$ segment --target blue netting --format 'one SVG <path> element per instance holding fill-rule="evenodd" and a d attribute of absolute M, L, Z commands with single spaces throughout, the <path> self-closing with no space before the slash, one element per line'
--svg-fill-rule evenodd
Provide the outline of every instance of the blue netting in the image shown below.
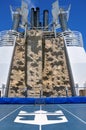
<path fill-rule="evenodd" d="M 51 98 L 53 97 L 49 98 L 51 97 L 47 98 L 0 98 L 0 104 L 63 104 L 67 103 L 65 104 L 72 103 L 86 103 L 86 96 L 84 97 L 63 97 Z"/>

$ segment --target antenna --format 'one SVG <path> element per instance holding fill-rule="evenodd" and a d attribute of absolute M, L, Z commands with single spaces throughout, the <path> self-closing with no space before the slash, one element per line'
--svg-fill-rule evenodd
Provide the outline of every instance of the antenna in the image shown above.
<path fill-rule="evenodd" d="M 11 5 L 10 4 L 10 8 L 12 20 L 13 22 L 13 14 L 14 12 Z"/>
<path fill-rule="evenodd" d="M 24 27 L 27 23 L 28 25 L 28 14 L 29 12 L 28 5 L 27 1 L 23 0 L 22 0 L 21 11 L 22 20 L 22 24 Z"/>
<path fill-rule="evenodd" d="M 71 3 L 68 8 L 67 15 L 67 22 L 69 18 L 70 8 L 71 10 Z"/>

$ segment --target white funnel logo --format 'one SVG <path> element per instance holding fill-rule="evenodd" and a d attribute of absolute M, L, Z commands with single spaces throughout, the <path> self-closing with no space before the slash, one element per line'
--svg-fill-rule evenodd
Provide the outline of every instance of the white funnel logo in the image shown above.
<path fill-rule="evenodd" d="M 51 124 L 63 123 L 68 122 L 67 118 L 66 118 L 61 110 L 53 112 L 53 113 L 41 110 L 37 111 L 33 112 L 35 113 L 29 113 L 25 111 L 20 111 L 18 115 L 14 121 L 14 122 L 19 123 L 28 124 L 39 125 L 39 126 Z M 32 117 L 30 116 L 34 116 L 34 119 L 32 120 L 25 119 L 28 117 Z M 53 119 L 52 121 L 52 116 L 53 118 L 55 115 L 55 120 Z M 51 118 L 51 119 L 48 119 L 49 115 Z"/>

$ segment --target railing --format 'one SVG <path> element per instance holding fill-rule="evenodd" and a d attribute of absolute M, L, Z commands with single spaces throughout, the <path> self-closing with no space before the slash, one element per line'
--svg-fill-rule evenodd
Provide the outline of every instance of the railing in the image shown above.
<path fill-rule="evenodd" d="M 66 31 L 58 34 L 59 36 L 63 36 L 66 44 L 68 46 L 74 46 L 83 47 L 83 43 L 82 34 L 80 32 L 76 31 Z"/>
<path fill-rule="evenodd" d="M 13 46 L 14 45 L 15 37 L 23 37 L 23 34 L 17 32 L 13 30 L 6 30 L 8 31 L 4 31 L 0 32 L 0 46 Z"/>
<path fill-rule="evenodd" d="M 86 96 L 86 87 L 75 87 L 76 95 L 77 96 Z M 6 95 L 5 96 L 6 89 L 7 89 L 5 84 L 1 83 L 3 84 L 0 83 L 0 85 L 1 97 L 5 97 Z M 65 96 L 63 97 L 71 97 L 69 96 L 69 92 L 68 88 L 65 88 Z M 37 96 L 40 98 L 46 98 L 46 97 L 42 95 Z M 26 96 L 24 97 L 30 97 L 28 96 L 30 95 Z M 33 96 L 36 98 L 37 98 L 35 95 Z M 56 97 L 56 96 L 52 96 L 55 97 Z M 41 92 L 39 93 L 41 94 Z M 59 97 L 61 97 L 60 95 Z M 27 91 L 26 92 L 27 94 Z M 57 96 L 57 97 L 58 97 L 59 96 Z"/>
<path fill-rule="evenodd" d="M 0 93 L 1 95 L 0 96 L 3 97 L 5 96 L 6 85 L 4 83 L 0 83 Z"/>
<path fill-rule="evenodd" d="M 76 96 L 86 96 L 86 87 L 77 87 L 76 85 L 75 89 L 76 93 Z"/>

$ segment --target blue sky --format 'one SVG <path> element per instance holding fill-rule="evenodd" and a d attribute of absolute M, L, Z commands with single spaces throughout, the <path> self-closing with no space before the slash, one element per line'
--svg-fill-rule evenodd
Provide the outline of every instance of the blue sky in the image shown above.
<path fill-rule="evenodd" d="M 69 20 L 68 24 L 70 29 L 73 30 L 79 31 L 81 32 L 83 37 L 85 51 L 86 49 L 86 27 L 85 29 L 86 21 L 86 0 L 59 0 L 60 5 L 66 5 L 71 4 L 71 8 Z M 10 8 L 9 6 L 11 5 L 14 6 L 19 6 L 21 2 L 21 0 L 0 0 L 0 31 L 5 30 L 11 29 L 12 23 Z M 52 3 L 56 0 L 28 0 L 26 1 L 31 1 L 30 4 L 30 6 L 35 6 L 33 7 L 39 6 L 41 9 L 41 13 L 43 9 L 49 9 L 50 13 L 50 19 L 51 17 L 51 7 Z"/>

